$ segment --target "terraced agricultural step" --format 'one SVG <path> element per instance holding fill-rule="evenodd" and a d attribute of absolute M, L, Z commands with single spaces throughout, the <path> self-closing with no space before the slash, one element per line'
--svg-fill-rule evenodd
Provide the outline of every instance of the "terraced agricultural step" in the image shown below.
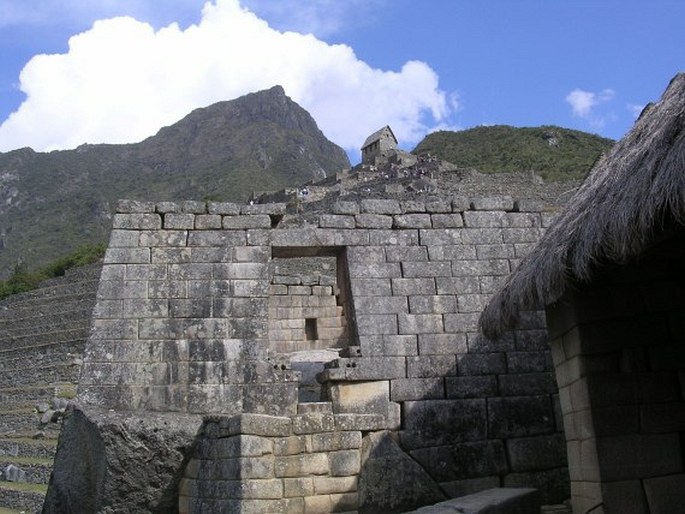
<path fill-rule="evenodd" d="M 69 330 L 64 330 L 53 332 L 47 332 L 39 334 L 32 334 L 24 336 L 11 338 L 0 337 L 0 348 L 6 349 L 17 348 L 23 348 L 30 347 L 42 344 L 61 343 L 77 339 L 82 339 L 87 338 L 88 332 L 86 327 Z"/>
<path fill-rule="evenodd" d="M 49 331 L 75 328 L 74 325 L 83 326 L 88 326 L 92 310 L 92 306 L 78 310 L 72 310 L 49 315 L 29 317 L 18 320 L 4 320 L 0 325 L 0 330 L 3 330 L 3 336 L 7 338 L 23 335 L 27 333 L 39 333 Z"/>
<path fill-rule="evenodd" d="M 8 482 L 0 481 L 0 507 L 21 511 L 33 513 L 41 512 L 47 490 L 47 485 L 43 484 L 29 484 Z"/>
<path fill-rule="evenodd" d="M 5 438 L 0 438 L 0 460 L 7 459 L 11 459 L 18 456 L 25 457 L 29 457 L 45 459 L 52 461 L 56 452 L 57 439 L 35 439 L 28 437 L 7 437 Z"/>
<path fill-rule="evenodd" d="M 6 469 L 9 465 L 13 465 L 22 470 L 25 474 L 22 482 L 33 484 L 48 484 L 53 463 L 53 458 L 32 457 L 22 456 L 0 456 L 0 470 Z"/>
<path fill-rule="evenodd" d="M 0 369 L 10 369 L 18 367 L 24 368 L 33 364 L 38 365 L 42 364 L 42 361 L 53 363 L 62 362 L 68 362 L 74 358 L 80 357 L 85 348 L 86 338 L 79 338 L 57 343 L 42 344 L 23 348 L 14 348 L 0 349 Z"/>
<path fill-rule="evenodd" d="M 91 294 L 94 295 L 97 290 L 98 282 L 96 279 L 91 281 L 71 282 L 66 282 L 63 284 L 44 287 L 27 292 L 14 295 L 2 300 L 1 305 L 5 307 L 21 308 L 22 305 L 30 303 L 34 305 L 42 305 L 51 303 L 62 298 L 73 298 L 79 296 Z"/>
<path fill-rule="evenodd" d="M 26 433 L 37 432 L 40 428 L 40 416 L 31 408 L 27 408 L 8 411 L 0 411 L 0 434 Z"/>
<path fill-rule="evenodd" d="M 67 363 L 60 363 L 39 365 L 22 369 L 7 370 L 5 369 L 0 370 L 0 387 L 19 386 L 27 386 L 42 382 L 45 384 L 60 382 L 75 382 L 78 380 L 80 371 L 80 364 L 72 362 Z"/>
<path fill-rule="evenodd" d="M 35 383 L 31 385 L 22 387 L 6 387 L 0 388 L 0 410 L 13 410 L 27 408 L 34 408 L 41 403 L 50 403 L 54 398 L 73 399 L 76 395 L 77 384 L 74 382 L 51 382 L 44 384 Z"/>

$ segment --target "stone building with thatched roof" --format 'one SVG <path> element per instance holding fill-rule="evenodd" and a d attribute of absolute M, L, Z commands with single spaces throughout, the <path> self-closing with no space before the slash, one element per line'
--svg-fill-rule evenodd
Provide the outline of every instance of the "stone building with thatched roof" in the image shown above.
<path fill-rule="evenodd" d="M 388 151 L 396 149 L 398 142 L 391 128 L 387 125 L 373 133 L 366 138 L 361 148 L 362 158 L 362 163 L 367 164 L 375 164 L 376 158 L 388 152 Z"/>
<path fill-rule="evenodd" d="M 646 108 L 629 134 L 598 162 L 591 174 L 539 242 L 492 299 L 481 316 L 481 327 L 486 336 L 494 337 L 513 325 L 528 311 L 545 308 L 550 341 L 559 389 L 567 447 L 573 507 L 575 513 L 682 513 L 685 499 L 685 78 L 682 72 L 673 79 L 659 102 Z"/>

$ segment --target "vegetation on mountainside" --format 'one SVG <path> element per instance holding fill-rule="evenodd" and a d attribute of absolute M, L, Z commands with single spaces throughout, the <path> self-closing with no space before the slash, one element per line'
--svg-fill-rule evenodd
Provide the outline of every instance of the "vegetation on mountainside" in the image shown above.
<path fill-rule="evenodd" d="M 584 132 L 552 126 L 521 128 L 499 125 L 478 127 L 462 131 L 439 131 L 428 135 L 414 150 L 415 154 L 427 152 L 463 168 L 473 168 L 485 173 L 510 172 L 533 172 L 547 180 L 575 179 L 584 177 L 601 154 L 607 151 L 615 141 Z"/>
<path fill-rule="evenodd" d="M 32 268 L 42 266 L 86 243 L 107 240 L 112 221 L 111 217 L 119 199 L 154 201 L 212 200 L 246 202 L 253 191 L 278 190 L 322 178 L 349 166 L 349 160 L 342 149 L 325 138 L 308 112 L 287 97 L 284 90 L 278 87 L 195 110 L 177 123 L 161 129 L 156 135 L 136 144 L 84 144 L 74 150 L 40 153 L 27 148 L 0 154 L 0 278 L 8 278 L 14 264 L 20 260 Z"/>
<path fill-rule="evenodd" d="M 16 265 L 10 277 L 6 280 L 0 282 L 0 299 L 4 298 L 11 295 L 36 289 L 42 281 L 51 278 L 62 276 L 68 269 L 96 262 L 104 256 L 106 250 L 106 246 L 103 242 L 102 244 L 87 244 L 82 246 L 72 253 L 56 260 L 46 266 L 35 271 L 30 271 L 25 264 Z"/>

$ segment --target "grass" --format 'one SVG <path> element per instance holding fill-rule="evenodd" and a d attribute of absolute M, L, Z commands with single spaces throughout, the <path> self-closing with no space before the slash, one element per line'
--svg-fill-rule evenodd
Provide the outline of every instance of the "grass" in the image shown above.
<path fill-rule="evenodd" d="M 39 457 L 13 456 L 0 456 L 0 462 L 9 462 L 14 464 L 35 465 L 47 465 L 49 466 L 53 464 L 53 459 L 49 458 Z"/>
<path fill-rule="evenodd" d="M 48 484 L 37 484 L 21 482 L 14 482 L 0 481 L 0 488 L 24 492 L 33 492 L 45 494 L 47 492 Z"/>

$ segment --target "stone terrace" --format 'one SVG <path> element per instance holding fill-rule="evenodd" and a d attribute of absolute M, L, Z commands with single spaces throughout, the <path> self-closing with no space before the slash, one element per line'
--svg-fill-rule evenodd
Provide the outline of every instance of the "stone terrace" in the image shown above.
<path fill-rule="evenodd" d="M 62 413 L 67 401 L 75 396 L 82 354 L 89 334 L 90 320 L 95 300 L 101 265 L 93 265 L 66 272 L 67 276 L 45 281 L 37 290 L 12 296 L 0 302 L 0 507 L 38 511 L 42 504 L 52 466 Z"/>

